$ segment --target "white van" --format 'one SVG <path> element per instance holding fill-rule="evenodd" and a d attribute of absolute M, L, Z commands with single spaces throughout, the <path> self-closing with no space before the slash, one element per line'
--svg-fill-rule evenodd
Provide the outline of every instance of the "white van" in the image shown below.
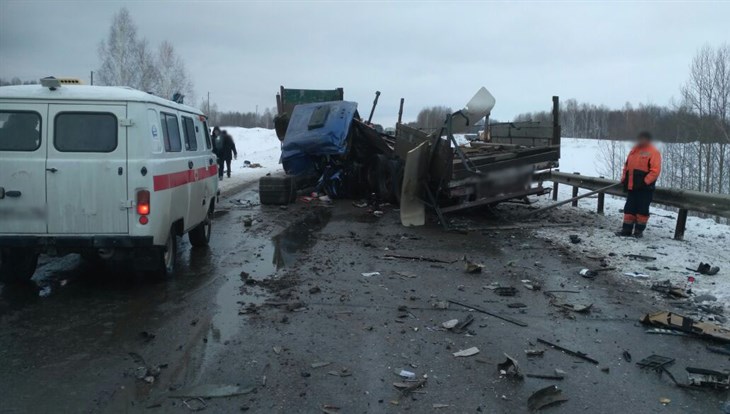
<path fill-rule="evenodd" d="M 0 87 L 0 281 L 25 281 L 34 274 L 39 253 L 58 255 L 80 253 L 87 257 L 126 261 L 138 269 L 165 276 L 174 271 L 177 237 L 187 233 L 192 246 L 207 246 L 210 237 L 211 225 L 218 188 L 217 167 L 204 114 L 199 110 L 130 88 L 62 84 L 53 78 L 43 80 L 43 85 L 12 86 Z"/>

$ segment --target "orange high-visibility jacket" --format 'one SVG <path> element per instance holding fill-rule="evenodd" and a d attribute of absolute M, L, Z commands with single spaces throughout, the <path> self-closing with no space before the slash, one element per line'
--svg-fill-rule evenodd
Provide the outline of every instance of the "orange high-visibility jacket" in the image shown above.
<path fill-rule="evenodd" d="M 645 188 L 654 188 L 661 171 L 661 154 L 653 145 L 649 144 L 641 146 L 635 146 L 630 152 L 628 156 L 623 170 L 622 179 L 624 186 L 628 190 L 637 190 Z"/>

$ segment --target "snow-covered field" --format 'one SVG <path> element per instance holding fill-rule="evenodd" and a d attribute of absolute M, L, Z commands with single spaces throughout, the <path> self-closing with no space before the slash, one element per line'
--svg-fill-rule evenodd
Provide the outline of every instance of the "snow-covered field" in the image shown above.
<path fill-rule="evenodd" d="M 269 173 L 282 170 L 278 160 L 281 154 L 279 141 L 274 130 L 259 128 L 221 127 L 222 130 L 226 130 L 233 137 L 238 153 L 238 159 L 232 161 L 231 170 L 232 174 L 231 178 L 225 177 L 219 184 L 220 192 L 224 193 L 236 187 L 257 181 L 261 177 Z M 249 161 L 253 164 L 259 163 L 261 168 L 248 168 L 244 166 L 244 161 Z"/>
<path fill-rule="evenodd" d="M 726 307 L 730 307 L 730 226 L 717 224 L 713 220 L 694 217 L 688 218 L 684 241 L 673 240 L 677 214 L 654 206 L 647 230 L 643 239 L 621 238 L 614 235 L 622 223 L 624 199 L 607 196 L 605 202 L 605 218 L 595 214 L 596 200 L 591 198 L 580 200 L 578 210 L 569 206 L 559 207 L 552 216 L 561 221 L 590 219 L 595 225 L 585 226 L 566 232 L 566 228 L 546 227 L 535 232 L 538 237 L 546 238 L 586 256 L 606 256 L 610 253 L 616 254 L 608 258 L 611 265 L 617 267 L 616 273 L 627 278 L 624 273 L 632 272 L 643 273 L 649 277 L 642 282 L 647 284 L 668 279 L 684 287 L 690 275 L 696 279 L 691 289 L 697 294 L 712 294 Z M 578 172 L 584 175 L 597 176 L 601 166 L 598 157 L 598 140 L 562 138 L 561 171 Z M 722 270 L 715 276 L 703 276 L 685 268 L 697 268 L 700 262 L 708 262 Z M 631 260 L 625 254 L 635 254 L 656 257 L 655 261 L 647 262 Z M 560 186 L 559 199 L 569 199 L 571 194 L 569 186 Z M 578 244 L 571 244 L 568 234 L 578 234 L 583 241 Z M 543 197 L 539 202 L 546 205 L 552 202 Z M 655 267 L 660 270 L 647 269 Z"/>

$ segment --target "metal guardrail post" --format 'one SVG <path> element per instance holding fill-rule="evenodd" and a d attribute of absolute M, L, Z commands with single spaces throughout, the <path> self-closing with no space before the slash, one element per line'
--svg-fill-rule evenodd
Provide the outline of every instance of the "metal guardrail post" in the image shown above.
<path fill-rule="evenodd" d="M 558 192 L 559 184 L 558 182 L 554 182 L 553 185 L 552 195 L 552 199 L 553 201 L 557 201 L 558 199 Z"/>
<path fill-rule="evenodd" d="M 679 209 L 678 216 L 675 230 L 674 239 L 677 240 L 683 240 L 684 235 L 686 227 L 686 223 L 688 214 L 688 209 Z"/>
<path fill-rule="evenodd" d="M 572 193 L 572 197 L 574 198 L 578 196 L 579 188 L 578 186 L 574 185 L 573 188 Z M 576 198 L 571 204 L 572 207 L 577 207 L 578 205 L 578 201 Z M 579 175 L 581 175 L 577 172 L 574 172 L 574 174 Z"/>
<path fill-rule="evenodd" d="M 598 194 L 597 213 L 601 215 L 605 214 L 604 213 L 605 195 L 606 194 L 602 192 Z"/>

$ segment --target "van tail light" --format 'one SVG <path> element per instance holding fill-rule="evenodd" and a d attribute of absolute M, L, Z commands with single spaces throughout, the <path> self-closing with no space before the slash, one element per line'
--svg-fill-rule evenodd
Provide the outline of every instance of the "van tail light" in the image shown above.
<path fill-rule="evenodd" d="M 150 211 L 150 192 L 146 190 L 139 190 L 137 193 L 137 202 L 136 206 L 137 214 L 142 215 L 140 216 L 145 216 L 149 215 Z"/>

